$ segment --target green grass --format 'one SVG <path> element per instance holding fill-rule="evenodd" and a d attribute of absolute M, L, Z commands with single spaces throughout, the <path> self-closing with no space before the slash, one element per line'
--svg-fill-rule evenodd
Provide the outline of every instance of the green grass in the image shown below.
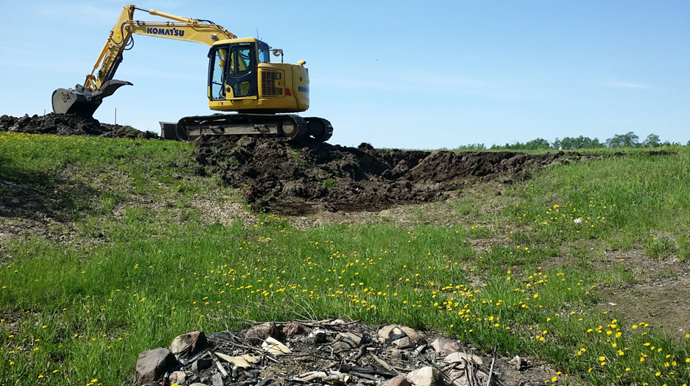
<path fill-rule="evenodd" d="M 677 148 L 677 155 L 663 156 L 653 156 L 643 152 L 633 152 L 625 157 L 613 157 L 600 162 L 589 162 L 562 166 L 553 171 L 543 173 L 526 187 L 516 188 L 515 194 L 521 198 L 521 203 L 508 210 L 518 223 L 532 227 L 534 241 L 561 242 L 576 239 L 603 239 L 607 249 L 627 249 L 640 244 L 651 257 L 663 257 L 674 253 L 681 259 L 690 259 L 690 247 L 687 236 L 690 230 L 690 197 L 687 193 L 687 188 L 690 184 L 690 154 L 688 147 Z"/>
<path fill-rule="evenodd" d="M 442 331 L 489 351 L 496 343 L 502 355 L 520 355 L 551 362 L 561 372 L 556 383 L 627 384 L 682 384 L 690 375 L 688 339 L 678 339 L 642 321 L 618 320 L 618 316 L 595 311 L 599 289 L 635 281 L 634 275 L 618 266 L 604 271 L 591 267 L 591 251 L 574 247 L 583 240 L 604 248 L 644 248 L 652 258 L 673 254 L 684 256 L 680 235 L 687 234 L 687 201 L 681 194 L 688 181 L 688 148 L 679 148 L 678 156 L 632 156 L 542 169 L 530 182 L 515 185 L 500 197 L 504 209 L 483 215 L 476 209 L 492 194 L 488 190 L 455 205 L 458 220 L 449 225 L 416 225 L 401 227 L 388 224 L 325 225 L 301 231 L 279 215 L 258 214 L 256 222 L 213 223 L 191 204 L 201 197 L 236 197 L 213 178 L 196 178 L 191 171 L 194 149 L 187 143 L 0 134 L 0 179 L 21 182 L 29 178 L 63 187 L 80 182 L 90 192 L 85 205 L 77 206 L 73 217 L 82 243 L 61 243 L 35 237 L 4 242 L 0 251 L 0 369 L 5 384 L 86 384 L 129 385 L 139 352 L 169 344 L 173 337 L 197 328 L 209 332 L 245 327 L 248 321 L 306 319 L 332 317 L 359 319 L 367 323 L 401 323 L 416 328 Z M 583 264 L 558 262 L 563 248 L 572 249 Z M 477 240 L 492 244 L 485 253 L 471 246 Z M 189 166 L 173 167 L 170 163 L 183 161 Z"/>

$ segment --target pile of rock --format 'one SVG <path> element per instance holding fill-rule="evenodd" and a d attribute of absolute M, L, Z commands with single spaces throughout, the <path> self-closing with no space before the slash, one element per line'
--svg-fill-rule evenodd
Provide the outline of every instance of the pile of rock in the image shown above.
<path fill-rule="evenodd" d="M 228 331 L 206 335 L 198 330 L 176 337 L 168 348 L 159 348 L 141 353 L 136 366 L 136 381 L 138 386 L 148 385 L 219 386 L 234 384 L 248 386 L 322 384 L 353 385 L 426 386 L 468 386 L 501 384 L 493 358 L 474 355 L 458 341 L 443 337 L 433 338 L 405 326 L 393 325 L 378 327 L 338 319 L 318 322 L 264 323 L 242 331 Z"/>

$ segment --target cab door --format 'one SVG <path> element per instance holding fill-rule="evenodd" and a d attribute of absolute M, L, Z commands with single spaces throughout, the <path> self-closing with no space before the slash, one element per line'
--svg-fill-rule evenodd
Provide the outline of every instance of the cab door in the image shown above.
<path fill-rule="evenodd" d="M 257 69 L 255 43 L 251 42 L 245 43 L 235 43 L 229 45 L 229 58 L 227 70 L 227 75 L 225 79 L 225 93 L 227 99 L 249 98 L 253 99 L 257 99 Z"/>

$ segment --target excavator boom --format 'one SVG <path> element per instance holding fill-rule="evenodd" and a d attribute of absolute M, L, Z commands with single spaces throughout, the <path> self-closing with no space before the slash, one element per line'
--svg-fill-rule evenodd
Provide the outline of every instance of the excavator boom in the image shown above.
<path fill-rule="evenodd" d="M 52 96 L 53 111 L 57 113 L 71 113 L 91 117 L 100 105 L 103 99 L 112 95 L 120 87 L 133 84 L 113 78 L 122 59 L 123 52 L 130 46 L 133 34 L 138 34 L 203 43 L 212 46 L 215 41 L 227 39 L 236 39 L 237 37 L 223 27 L 209 21 L 203 21 L 191 18 L 176 16 L 154 10 L 147 10 L 138 8 L 133 5 L 126 5 L 123 9 L 104 46 L 94 65 L 91 73 L 87 75 L 83 85 L 76 85 L 74 89 L 66 89 L 62 88 L 55 90 Z M 174 21 L 144 21 L 134 20 L 134 11 L 138 10 Z"/>

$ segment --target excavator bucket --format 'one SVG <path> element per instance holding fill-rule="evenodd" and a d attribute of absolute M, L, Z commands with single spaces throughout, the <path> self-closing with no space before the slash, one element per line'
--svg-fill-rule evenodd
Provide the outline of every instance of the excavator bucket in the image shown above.
<path fill-rule="evenodd" d="M 89 101 L 83 93 L 80 93 L 73 89 L 67 89 L 61 88 L 54 91 L 52 97 L 53 112 L 61 114 L 74 114 L 87 117 L 91 117 L 96 110 L 100 105 L 102 101 Z"/>
<path fill-rule="evenodd" d="M 130 82 L 118 80 L 111 80 L 103 84 L 101 88 L 95 91 L 86 90 L 83 86 L 78 85 L 73 89 L 67 89 L 61 88 L 54 91 L 52 97 L 52 105 L 54 113 L 69 114 L 74 114 L 86 117 L 92 117 L 104 98 L 111 96 L 120 87 L 126 85 L 133 85 Z"/>

